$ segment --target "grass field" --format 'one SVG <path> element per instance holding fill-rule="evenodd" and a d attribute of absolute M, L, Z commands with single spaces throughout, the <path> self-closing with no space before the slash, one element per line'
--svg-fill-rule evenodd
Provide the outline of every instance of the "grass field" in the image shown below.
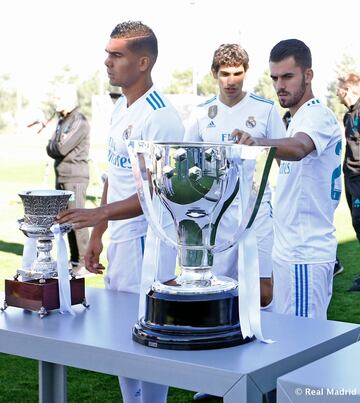
<path fill-rule="evenodd" d="M 46 137 L 29 134 L 22 135 L 0 135 L 0 181 L 1 185 L 0 196 L 0 261 L 1 265 L 0 276 L 0 290 L 3 290 L 4 279 L 12 277 L 21 265 L 24 236 L 18 229 L 17 220 L 23 216 L 23 209 L 18 195 L 19 191 L 46 187 L 53 188 L 54 179 L 51 160 L 49 166 L 45 151 Z M 339 247 L 338 253 L 345 268 L 344 272 L 334 279 L 334 292 L 329 311 L 329 319 L 356 323 L 360 323 L 360 292 L 351 293 L 347 291 L 356 275 L 360 275 L 360 249 L 352 228 L 349 213 L 343 197 L 335 217 Z M 0 354 L 0 402 L 38 402 L 38 390 L 37 361 Z M 68 370 L 68 402 L 120 402 L 117 377 L 72 368 Z M 100 139 L 92 142 L 91 183 L 89 189 L 88 207 L 96 205 L 101 189 L 99 174 L 105 166 L 104 160 L 105 148 Z M 192 401 L 193 392 L 170 388 L 168 403 L 183 403 Z M 101 276 L 86 279 L 87 286 L 102 287 L 104 282 Z M 219 402 L 221 399 L 215 399 L 208 402 Z"/>

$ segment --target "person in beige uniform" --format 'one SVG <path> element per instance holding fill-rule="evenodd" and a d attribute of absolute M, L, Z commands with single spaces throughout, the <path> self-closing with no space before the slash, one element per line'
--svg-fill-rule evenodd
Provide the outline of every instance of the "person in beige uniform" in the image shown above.
<path fill-rule="evenodd" d="M 54 160 L 55 180 L 55 188 L 61 190 L 74 191 L 74 200 L 70 201 L 68 205 L 69 208 L 81 208 L 85 207 L 86 197 L 86 193 L 89 181 L 89 170 L 88 159 L 90 143 L 90 126 L 84 114 L 79 110 L 76 86 L 64 84 L 57 87 L 54 97 L 54 104 L 58 119 L 55 131 L 49 141 L 46 150 L 48 155 Z M 68 237 L 70 252 L 70 259 L 74 274 L 79 275 L 84 275 L 89 272 L 85 269 L 84 259 L 89 239 L 89 233 L 87 228 L 83 228 L 75 231 L 73 230 L 68 233 Z"/>

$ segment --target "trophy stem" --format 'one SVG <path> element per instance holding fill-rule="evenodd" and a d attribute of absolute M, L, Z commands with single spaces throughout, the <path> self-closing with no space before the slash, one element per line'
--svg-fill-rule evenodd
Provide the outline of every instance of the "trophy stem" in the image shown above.
<path fill-rule="evenodd" d="M 56 272 L 57 265 L 55 261 L 51 258 L 52 243 L 52 239 L 37 239 L 37 249 L 38 255 L 32 266 L 32 270 L 35 271 Z"/>

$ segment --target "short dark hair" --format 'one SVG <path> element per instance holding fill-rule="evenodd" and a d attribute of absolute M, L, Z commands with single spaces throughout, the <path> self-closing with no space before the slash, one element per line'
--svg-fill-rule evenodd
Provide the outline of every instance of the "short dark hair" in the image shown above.
<path fill-rule="evenodd" d="M 308 46 L 303 42 L 297 39 L 289 39 L 278 42 L 273 48 L 270 53 L 270 62 L 279 62 L 289 57 L 294 57 L 295 63 L 299 66 L 304 70 L 312 67 L 312 59 L 311 52 Z"/>
<path fill-rule="evenodd" d="M 222 44 L 214 53 L 211 69 L 213 72 L 217 73 L 221 65 L 224 65 L 228 67 L 232 67 L 236 66 L 237 67 L 243 65 L 245 71 L 247 71 L 249 66 L 249 57 L 246 51 L 238 44 Z"/>
<path fill-rule="evenodd" d="M 114 28 L 110 35 L 111 38 L 119 38 L 130 39 L 128 42 L 128 47 L 131 51 L 135 53 L 139 53 L 144 52 L 152 56 L 154 62 L 155 62 L 158 54 L 158 48 L 157 39 L 154 33 L 151 28 L 139 21 L 127 21 L 119 24 Z"/>

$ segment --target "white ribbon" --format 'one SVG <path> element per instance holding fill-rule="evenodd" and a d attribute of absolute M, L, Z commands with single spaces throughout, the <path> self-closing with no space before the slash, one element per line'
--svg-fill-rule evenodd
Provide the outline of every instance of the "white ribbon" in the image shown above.
<path fill-rule="evenodd" d="M 155 234 L 150 225 L 148 227 L 145 245 L 141 276 L 138 317 L 139 319 L 145 316 L 146 299 L 146 295 L 154 281 L 155 280 L 165 281 L 169 280 L 175 276 L 176 258 L 176 252 L 173 248 L 161 241 L 159 237 Z M 157 224 L 165 233 L 170 238 L 174 239 L 174 227 L 170 215 L 162 205 L 158 197 L 154 197 L 151 201 L 153 205 Z"/>
<path fill-rule="evenodd" d="M 265 343 L 273 343 L 273 340 L 263 338 L 261 326 L 260 303 L 260 282 L 259 265 L 257 241 L 255 231 L 251 228 L 244 230 L 238 245 L 238 292 L 239 314 L 239 319 L 241 330 L 243 337 L 251 337 L 254 335 L 259 340 Z M 240 194 L 240 199 L 238 216 L 241 221 L 249 196 L 250 190 L 246 176 L 246 167 L 241 176 L 239 196 Z"/>
<path fill-rule="evenodd" d="M 160 241 L 159 237 L 155 235 L 150 225 L 148 225 L 147 235 L 146 237 L 144 254 L 142 266 L 140 289 L 138 318 L 145 316 L 146 299 L 146 295 L 149 289 L 157 277 L 158 268 L 160 259 Z M 157 219 L 156 223 L 162 226 L 162 207 L 157 197 L 155 197 L 149 201 L 153 204 L 156 213 L 155 215 Z"/>
<path fill-rule="evenodd" d="M 66 244 L 62 235 L 59 224 L 54 224 L 50 229 L 54 235 L 57 247 L 57 261 L 58 283 L 59 292 L 60 308 L 60 313 L 64 314 L 65 313 L 75 314 L 71 307 L 71 298 L 70 279 L 68 266 L 67 251 Z"/>
<path fill-rule="evenodd" d="M 37 239 L 33 238 L 26 237 L 26 239 L 23 250 L 22 264 L 22 268 L 30 270 L 31 267 L 33 263 L 37 256 L 36 240 Z M 22 281 L 27 281 L 31 279 L 31 277 L 27 277 L 23 275 L 22 276 L 21 275 Z"/>

